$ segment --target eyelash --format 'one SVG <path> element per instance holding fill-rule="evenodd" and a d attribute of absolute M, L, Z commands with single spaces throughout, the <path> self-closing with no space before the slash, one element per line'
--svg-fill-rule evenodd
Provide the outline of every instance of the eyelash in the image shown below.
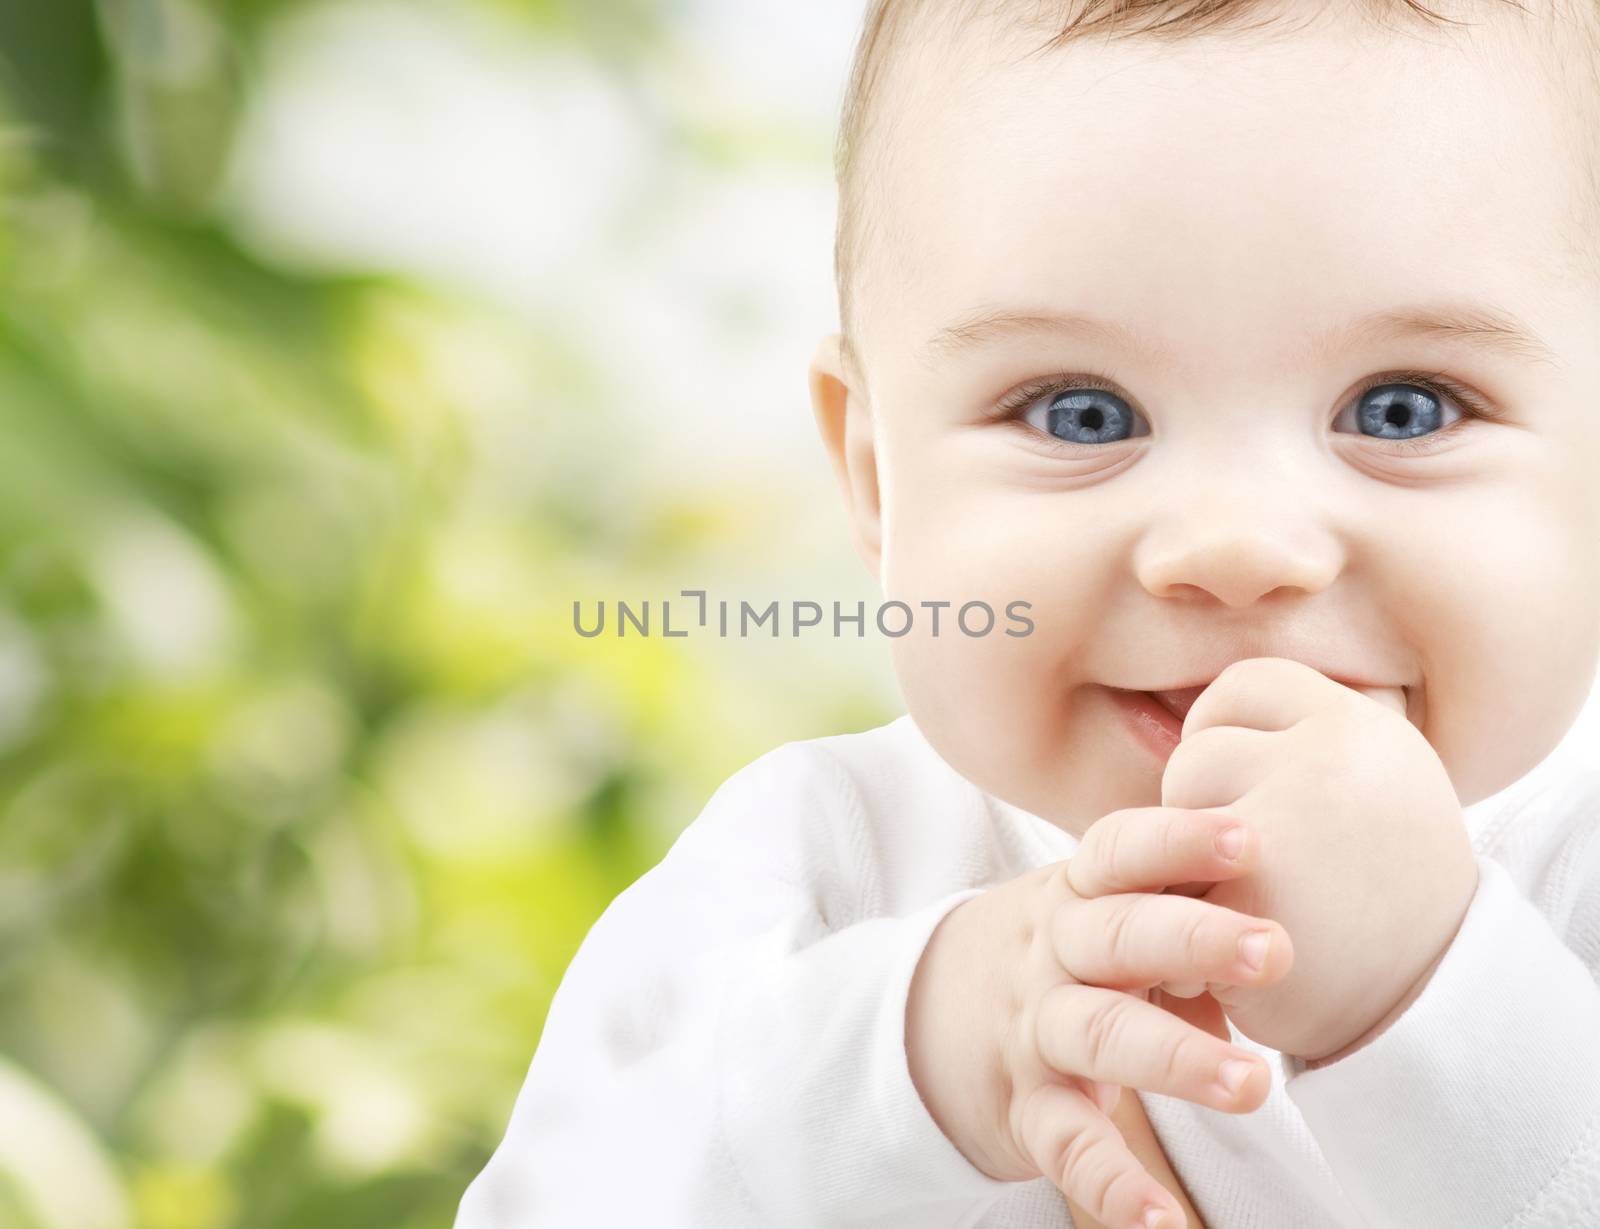
<path fill-rule="evenodd" d="M 1417 455 L 1432 451 L 1442 439 L 1453 437 L 1471 418 L 1501 423 L 1507 416 L 1478 395 L 1440 372 L 1405 370 L 1370 377 L 1356 390 L 1355 397 L 1357 402 L 1373 389 L 1388 384 L 1414 385 L 1458 404 L 1465 413 L 1453 423 L 1437 431 L 1406 440 L 1382 440 L 1377 437 L 1362 437 L 1376 442 L 1395 452 Z M 1026 422 L 1023 415 L 1040 398 L 1049 393 L 1092 388 L 1122 396 L 1114 380 L 1098 372 L 1085 371 L 1077 373 L 1061 373 L 1029 383 L 1011 393 L 995 408 L 991 421 L 1003 421 L 1026 432 L 1044 448 L 1057 453 L 1080 455 L 1101 449 L 1103 445 L 1077 444 L 1047 435 Z"/>

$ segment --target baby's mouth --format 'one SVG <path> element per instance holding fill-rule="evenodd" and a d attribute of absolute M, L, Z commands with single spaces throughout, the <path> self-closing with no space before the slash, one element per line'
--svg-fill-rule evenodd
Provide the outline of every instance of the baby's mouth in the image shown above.
<path fill-rule="evenodd" d="M 1198 696 L 1205 690 L 1206 684 L 1184 688 L 1160 691 L 1150 691 L 1145 693 L 1182 722 Z"/>
<path fill-rule="evenodd" d="M 1182 723 L 1198 697 L 1210 684 L 1182 688 L 1144 692 L 1153 700 L 1175 716 Z M 1351 687 L 1404 715 L 1408 712 L 1408 689 L 1400 686 L 1377 686 L 1355 685 Z"/>

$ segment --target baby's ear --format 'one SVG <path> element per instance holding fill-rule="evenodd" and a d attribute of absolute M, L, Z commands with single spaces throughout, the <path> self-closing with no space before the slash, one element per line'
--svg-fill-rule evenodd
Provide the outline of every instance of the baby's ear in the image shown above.
<path fill-rule="evenodd" d="M 856 551 L 876 581 L 880 580 L 881 534 L 881 508 L 872 421 L 864 395 L 852 383 L 855 377 L 844 368 L 841 334 L 835 332 L 824 337 L 817 348 L 809 370 L 809 386 L 814 415 L 831 464 L 845 499 Z"/>

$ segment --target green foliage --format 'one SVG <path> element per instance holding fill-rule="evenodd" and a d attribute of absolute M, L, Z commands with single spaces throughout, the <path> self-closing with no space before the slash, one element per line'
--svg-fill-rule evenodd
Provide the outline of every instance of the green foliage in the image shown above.
<path fill-rule="evenodd" d="M 215 215 L 215 195 L 250 88 L 256 43 L 291 3 L 158 0 L 9 0 L 0 13 L 0 657 L 0 1089 L 10 1134 L 53 1150 L 53 1181 L 22 1146 L 0 1151 L 0 1224 L 39 1228 L 247 1229 L 447 1226 L 462 1192 L 499 1140 L 560 975 L 602 908 L 648 867 L 726 773 L 788 736 L 859 727 L 889 716 L 869 683 L 839 686 L 777 727 L 745 722 L 740 689 L 673 641 L 575 642 L 567 620 L 573 594 L 671 593 L 708 561 L 762 550 L 760 495 L 728 489 L 619 509 L 599 475 L 625 463 L 554 417 L 606 413 L 595 360 L 488 308 L 397 277 L 320 277 L 276 267 L 242 247 Z M 652 5 L 499 0 L 537 33 L 613 65 L 655 53 L 670 19 Z M 548 446 L 512 482 L 485 479 L 488 458 L 529 420 Z"/>

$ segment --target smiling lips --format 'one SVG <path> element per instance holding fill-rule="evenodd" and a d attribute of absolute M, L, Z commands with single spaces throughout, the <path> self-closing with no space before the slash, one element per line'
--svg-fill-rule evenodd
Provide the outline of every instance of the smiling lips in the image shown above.
<path fill-rule="evenodd" d="M 1180 688 L 1143 692 L 1183 722 L 1196 699 L 1211 683 Z M 1327 676 L 1342 685 L 1355 690 L 1374 690 L 1384 686 L 1340 677 Z M 1402 698 L 1400 703 L 1403 710 L 1405 702 Z"/>

